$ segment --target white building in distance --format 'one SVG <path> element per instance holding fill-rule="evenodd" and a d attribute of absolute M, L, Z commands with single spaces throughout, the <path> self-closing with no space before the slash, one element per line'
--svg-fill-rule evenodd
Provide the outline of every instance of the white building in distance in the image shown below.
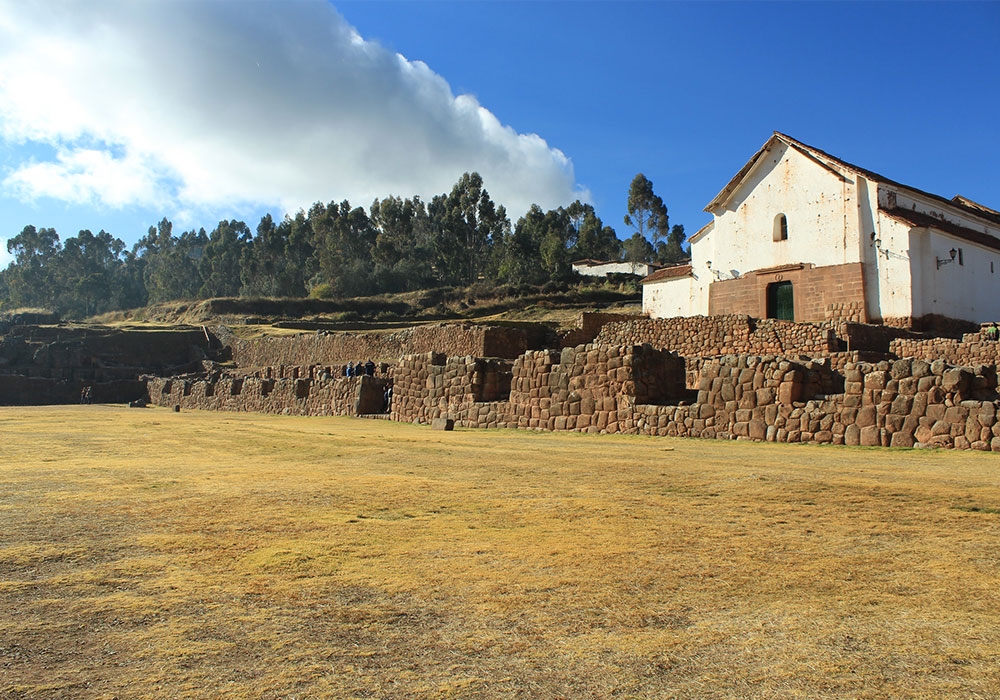
<path fill-rule="evenodd" d="M 582 259 L 571 263 L 573 271 L 585 276 L 604 276 L 615 273 L 631 274 L 646 277 L 661 267 L 653 263 L 633 263 L 621 261 L 603 261 L 591 259 Z"/>
<path fill-rule="evenodd" d="M 663 317 L 741 313 L 760 318 L 781 318 L 798 321 L 850 320 L 918 329 L 950 319 L 977 322 L 1000 320 L 1000 213 L 960 196 L 949 199 L 905 186 L 776 132 L 705 208 L 714 218 L 690 238 L 691 264 L 661 269 L 643 279 L 643 310 L 652 317 Z"/>

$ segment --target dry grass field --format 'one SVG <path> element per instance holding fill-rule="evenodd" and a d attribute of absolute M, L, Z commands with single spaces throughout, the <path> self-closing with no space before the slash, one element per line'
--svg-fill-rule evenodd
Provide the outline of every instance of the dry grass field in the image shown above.
<path fill-rule="evenodd" d="M 994 698 L 1000 696 L 1000 460 L 997 455 L 496 431 L 443 432 L 387 422 L 81 406 L 0 409 L 0 699 L 345 698 Z"/>

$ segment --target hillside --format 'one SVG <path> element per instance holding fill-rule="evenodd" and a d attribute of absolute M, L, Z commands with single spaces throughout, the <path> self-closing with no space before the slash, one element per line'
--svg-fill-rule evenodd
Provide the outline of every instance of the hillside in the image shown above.
<path fill-rule="evenodd" d="M 174 301 L 100 315 L 90 320 L 100 323 L 205 324 L 223 323 L 228 325 L 254 327 L 267 332 L 311 330 L 356 330 L 400 328 L 428 322 L 458 320 L 498 323 L 525 321 L 543 323 L 558 328 L 574 327 L 582 311 L 608 311 L 640 314 L 641 294 L 635 281 L 618 283 L 604 282 L 572 285 L 551 283 L 540 286 L 500 286 L 474 285 L 466 288 L 444 287 L 407 293 L 336 299 L 292 298 L 221 298 L 193 301 Z"/>

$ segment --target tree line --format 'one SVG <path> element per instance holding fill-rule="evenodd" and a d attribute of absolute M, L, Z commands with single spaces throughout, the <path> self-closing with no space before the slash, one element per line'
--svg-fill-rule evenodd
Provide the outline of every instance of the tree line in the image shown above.
<path fill-rule="evenodd" d="M 166 301 L 233 296 L 262 297 L 348 297 L 486 282 L 530 285 L 571 276 L 571 261 L 581 259 L 675 262 L 685 257 L 683 226 L 669 227 L 666 208 L 644 175 L 637 175 L 630 188 L 625 223 L 635 229 L 632 237 L 621 242 L 614 228 L 605 224 L 591 205 L 579 202 L 545 212 L 535 204 L 512 226 L 503 206 L 495 205 L 477 173 L 465 173 L 449 192 L 425 201 L 392 196 L 375 200 L 367 210 L 345 202 L 318 203 L 278 222 L 265 214 L 253 232 L 244 221 L 223 220 L 209 233 L 203 228 L 176 233 L 165 217 L 130 249 L 121 240 L 102 230 L 96 235 L 86 229 L 62 242 L 54 229 L 26 226 L 6 243 L 13 260 L 0 274 L 0 308 L 41 307 L 75 318 Z"/>

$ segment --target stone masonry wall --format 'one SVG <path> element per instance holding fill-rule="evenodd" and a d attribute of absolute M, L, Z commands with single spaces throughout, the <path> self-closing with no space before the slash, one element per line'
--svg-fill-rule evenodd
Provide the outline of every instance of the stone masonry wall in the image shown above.
<path fill-rule="evenodd" d="M 1000 362 L 1000 341 L 985 340 L 979 332 L 964 334 L 961 340 L 946 338 L 936 338 L 921 340 L 905 338 L 899 338 L 890 342 L 889 351 L 898 357 L 913 357 L 931 361 L 940 359 L 951 364 L 962 365 L 973 365 L 977 364 L 996 365 Z"/>
<path fill-rule="evenodd" d="M 91 388 L 91 402 L 96 403 L 123 403 L 142 398 L 146 391 L 145 383 L 135 378 L 97 382 L 83 379 L 59 379 L 31 376 L 0 374 L 0 405 L 13 406 L 71 404 L 79 403 L 85 386 Z"/>
<path fill-rule="evenodd" d="M 253 412 L 293 415 L 361 415 L 378 413 L 382 410 L 383 394 L 387 379 L 374 377 L 327 378 L 313 379 L 306 377 L 296 379 L 280 378 L 275 379 L 258 376 L 220 376 L 208 378 L 201 377 L 145 378 L 150 403 L 168 407 L 178 405 L 185 410 L 190 409 Z"/>
<path fill-rule="evenodd" d="M 564 334 L 560 339 L 560 347 L 572 347 L 593 342 L 601 330 L 606 324 L 617 321 L 643 320 L 648 317 L 637 314 L 591 312 L 582 312 L 580 316 L 579 327 Z"/>
<path fill-rule="evenodd" d="M 284 365 L 305 366 L 319 364 L 337 365 L 356 361 L 394 361 L 405 355 L 436 351 L 455 356 L 499 357 L 514 358 L 538 343 L 533 334 L 519 328 L 462 324 L 434 324 L 389 332 L 344 332 L 301 334 L 291 336 L 242 339 L 232 337 L 228 340 L 234 360 L 238 366 L 251 368 Z"/>
<path fill-rule="evenodd" d="M 818 357 L 827 355 L 838 349 L 838 342 L 832 327 L 768 319 L 754 319 L 748 316 L 738 314 L 723 316 L 700 316 L 634 320 L 609 323 L 603 326 L 596 339 L 597 343 L 609 345 L 627 345 L 649 343 L 654 347 L 673 351 L 685 356 L 695 357 L 745 353 L 754 354 L 792 354 Z"/>
<path fill-rule="evenodd" d="M 746 314 L 762 318 L 767 316 L 767 286 L 774 283 L 791 282 L 794 290 L 794 317 L 796 321 L 817 322 L 832 320 L 866 321 L 863 282 L 863 270 L 860 262 L 837 265 L 816 267 L 798 264 L 756 271 L 735 279 L 713 282 L 709 289 L 709 309 L 711 314 Z"/>
<path fill-rule="evenodd" d="M 522 427 L 555 430 L 572 429 L 598 432 L 618 423 L 619 403 L 660 402 L 685 396 L 683 357 L 647 346 L 617 347 L 582 345 L 575 348 L 526 352 L 509 366 L 510 388 L 508 400 L 475 401 L 475 384 L 487 376 L 475 358 L 447 358 L 434 353 L 404 358 L 395 369 L 392 414 L 393 420 L 427 422 L 439 417 L 451 417 L 466 427 Z M 497 374 L 504 374 L 504 368 L 496 367 Z"/>
<path fill-rule="evenodd" d="M 732 355 L 702 359 L 698 391 L 694 402 L 662 400 L 684 381 L 683 359 L 664 351 L 658 359 L 651 348 L 588 345 L 562 351 L 529 352 L 512 363 L 510 400 L 477 402 L 470 388 L 474 358 L 448 359 L 431 355 L 405 357 L 398 367 L 392 419 L 423 422 L 446 416 L 467 427 L 500 427 L 771 441 L 902 447 L 941 447 L 1000 451 L 996 370 L 990 367 L 967 368 L 909 358 L 890 362 L 846 362 L 842 373 L 832 370 L 830 358 L 798 361 L 772 356 Z"/>

